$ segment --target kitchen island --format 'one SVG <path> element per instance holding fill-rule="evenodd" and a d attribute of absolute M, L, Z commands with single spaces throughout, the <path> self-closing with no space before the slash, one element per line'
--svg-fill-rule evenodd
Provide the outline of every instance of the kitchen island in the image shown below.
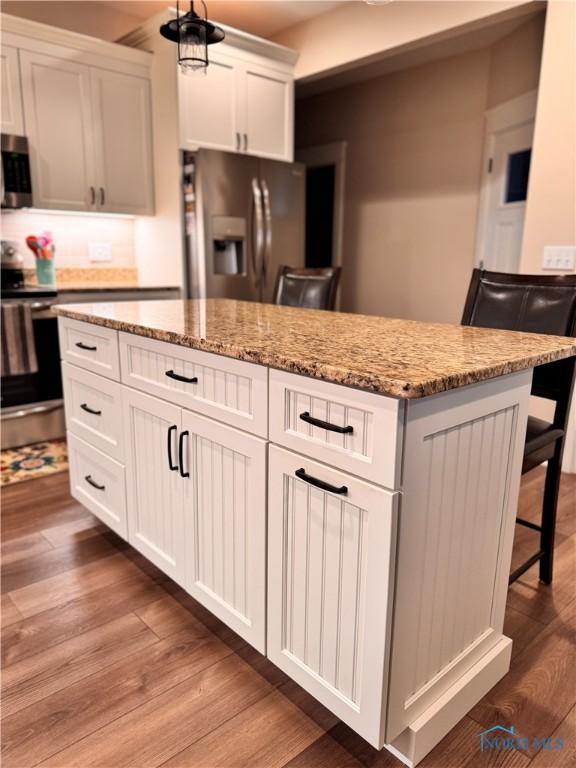
<path fill-rule="evenodd" d="M 416 764 L 506 672 L 512 644 L 502 631 L 532 370 L 534 366 L 576 355 L 575 339 L 295 309 L 227 300 L 205 300 L 58 306 L 73 495 L 202 603 L 378 749 L 385 746 L 408 764 Z"/>

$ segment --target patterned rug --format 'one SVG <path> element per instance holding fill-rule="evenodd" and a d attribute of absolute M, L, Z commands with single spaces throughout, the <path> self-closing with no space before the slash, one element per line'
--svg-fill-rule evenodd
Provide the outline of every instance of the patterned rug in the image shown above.
<path fill-rule="evenodd" d="M 0 484 L 4 485 L 16 483 L 34 479 L 68 470 L 68 461 L 66 441 L 62 440 L 49 441 L 13 449 L 2 450 L 0 454 L 1 465 Z"/>

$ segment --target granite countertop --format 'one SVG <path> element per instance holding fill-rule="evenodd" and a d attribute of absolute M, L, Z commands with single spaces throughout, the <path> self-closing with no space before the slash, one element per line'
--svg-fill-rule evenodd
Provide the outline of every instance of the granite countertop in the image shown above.
<path fill-rule="evenodd" d="M 54 308 L 59 315 L 268 366 L 398 398 L 419 398 L 576 355 L 576 339 L 546 335 L 428 323 L 380 317 L 301 309 L 223 299 L 185 301 L 179 300 L 93 304 L 60 305 Z"/>

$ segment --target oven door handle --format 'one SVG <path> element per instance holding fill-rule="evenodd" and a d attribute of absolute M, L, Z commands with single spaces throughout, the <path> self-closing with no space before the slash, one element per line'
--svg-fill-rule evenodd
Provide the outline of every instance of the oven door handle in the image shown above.
<path fill-rule="evenodd" d="M 7 421 L 34 415 L 48 413 L 63 409 L 63 401 L 60 400 L 50 404 L 34 406 L 24 406 L 12 412 L 2 412 L 2 420 Z"/>

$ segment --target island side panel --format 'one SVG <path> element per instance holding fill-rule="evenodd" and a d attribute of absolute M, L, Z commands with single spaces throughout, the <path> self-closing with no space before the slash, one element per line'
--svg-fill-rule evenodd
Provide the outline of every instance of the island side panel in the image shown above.
<path fill-rule="evenodd" d="M 441 717 L 436 703 L 442 697 L 449 701 L 451 692 L 461 697 L 462 678 L 505 638 L 502 634 L 532 374 L 530 370 L 409 403 L 406 414 L 402 496 L 399 522 L 397 569 L 386 741 L 391 742 L 417 722 L 420 730 L 428 712 L 431 720 L 425 740 L 431 749 L 465 713 L 452 706 L 454 717 Z M 475 692 L 483 689 L 475 680 Z"/>

